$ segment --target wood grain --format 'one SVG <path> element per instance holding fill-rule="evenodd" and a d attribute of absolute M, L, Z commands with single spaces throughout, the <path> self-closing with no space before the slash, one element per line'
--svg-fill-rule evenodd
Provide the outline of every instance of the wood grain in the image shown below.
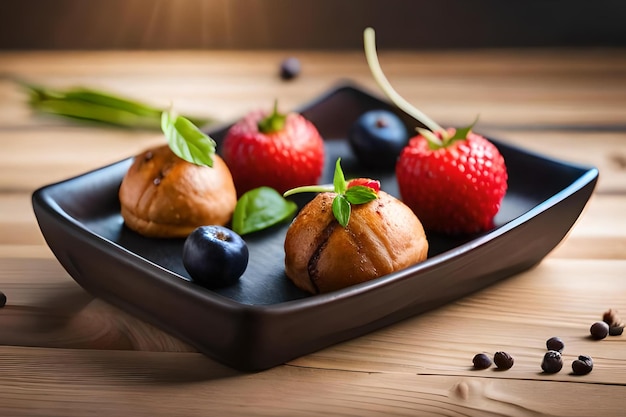
<path fill-rule="evenodd" d="M 285 108 L 294 108 L 347 78 L 377 93 L 360 52 L 291 51 L 303 60 L 303 76 L 289 83 L 279 81 L 277 67 L 285 52 L 238 51 L 102 52 L 0 52 L 0 288 L 9 300 L 0 315 L 0 416 L 170 415 L 401 415 L 620 416 L 626 391 L 626 335 L 597 341 L 589 339 L 589 327 L 610 307 L 626 313 L 626 141 L 626 53 L 622 50 L 590 50 L 382 51 L 381 62 L 397 91 L 442 123 L 463 124 L 481 113 L 477 130 L 542 154 L 600 168 L 598 189 L 568 236 L 539 266 L 461 300 L 362 337 L 311 354 L 265 372 L 250 374 L 238 373 L 194 351 L 189 345 L 86 293 L 57 262 L 40 233 L 31 206 L 31 193 L 37 188 L 125 158 L 163 139 L 158 132 L 98 127 L 31 113 L 20 88 L 13 82 L 16 77 L 55 86 L 88 85 L 114 91 L 157 104 L 173 103 L 182 111 L 230 121 L 249 110 L 279 100 Z M 507 371 L 471 370 L 471 358 L 478 352 L 492 353 L 504 349 L 516 358 L 514 367 Z M 565 342 L 563 371 L 553 375 L 542 374 L 540 366 L 547 338 L 559 335 Z M 580 353 L 594 357 L 594 371 L 583 378 L 570 374 L 571 361 Z"/>
<path fill-rule="evenodd" d="M 398 373 L 357 372 L 334 369 L 313 369 L 296 366 L 284 366 L 255 375 L 242 375 L 213 363 L 198 354 L 123 352 L 57 349 L 50 354 L 45 350 L 34 348 L 6 348 L 0 356 L 1 363 L 7 383 L 0 392 L 0 411 L 12 416 L 51 416 L 74 415 L 76 407 L 81 407 L 87 415 L 124 415 L 143 416 L 270 415 L 311 416 L 321 414 L 355 416 L 391 415 L 396 416 L 422 415 L 531 416 L 559 415 L 588 416 L 590 411 L 607 416 L 621 416 L 623 404 L 618 400 L 623 394 L 624 386 L 608 385 L 600 387 L 578 382 L 564 383 L 545 378 L 542 382 L 500 377 Z M 59 379 L 67 382 L 58 388 Z M 47 395 L 51 390 L 55 395 Z"/>

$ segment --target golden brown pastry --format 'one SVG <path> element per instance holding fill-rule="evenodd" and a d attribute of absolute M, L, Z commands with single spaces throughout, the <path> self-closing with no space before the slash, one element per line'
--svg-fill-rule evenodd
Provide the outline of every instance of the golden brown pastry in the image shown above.
<path fill-rule="evenodd" d="M 122 216 L 128 227 L 143 235 L 150 237 L 185 237 L 197 227 L 204 225 L 225 225 L 231 219 L 237 200 L 236 192 L 230 171 L 222 159 L 215 154 L 213 167 L 195 165 L 176 156 L 166 144 L 159 147 L 147 150 L 136 156 L 122 182 L 119 192 Z"/>
<path fill-rule="evenodd" d="M 421 222 L 405 204 L 383 191 L 378 191 L 378 199 L 365 204 L 353 205 L 350 220 L 345 229 L 336 221 L 332 211 L 332 203 L 335 193 L 320 193 L 300 211 L 288 229 L 285 241 L 285 273 L 300 288 L 311 293 L 324 293 L 373 279 L 404 268 L 424 260 L 427 256 L 428 244 Z"/>

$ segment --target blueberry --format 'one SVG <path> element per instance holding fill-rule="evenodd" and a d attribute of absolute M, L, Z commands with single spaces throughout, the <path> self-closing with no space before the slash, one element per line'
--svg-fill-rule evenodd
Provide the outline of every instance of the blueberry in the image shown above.
<path fill-rule="evenodd" d="M 301 66 L 300 62 L 297 58 L 293 57 L 289 57 L 281 62 L 280 69 L 280 77 L 284 80 L 290 80 L 298 76 L 301 70 Z"/>
<path fill-rule="evenodd" d="M 194 230 L 186 239 L 183 248 L 183 265 L 195 283 L 208 288 L 221 288 L 236 283 L 247 267 L 249 255 L 247 244 L 238 234 L 223 226 L 201 226 Z"/>
<path fill-rule="evenodd" d="M 353 151 L 361 163 L 367 167 L 372 168 L 394 168 L 398 155 L 408 142 L 409 137 L 407 129 L 405 125 L 397 115 L 387 110 L 371 110 L 361 115 L 352 126 L 348 134 L 348 139 Z"/>

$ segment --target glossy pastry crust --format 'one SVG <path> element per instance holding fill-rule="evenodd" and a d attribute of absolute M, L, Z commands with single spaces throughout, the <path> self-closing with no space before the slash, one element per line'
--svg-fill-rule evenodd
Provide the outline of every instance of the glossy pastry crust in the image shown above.
<path fill-rule="evenodd" d="M 353 205 L 350 220 L 346 228 L 341 227 L 332 214 L 332 203 L 335 193 L 320 193 L 301 210 L 288 229 L 285 241 L 285 273 L 300 288 L 313 294 L 324 293 L 367 281 L 399 270 L 427 259 L 428 243 L 421 223 L 410 208 L 397 199 L 380 190 L 378 199 L 362 205 Z"/>
<path fill-rule="evenodd" d="M 223 160 L 215 154 L 213 167 L 200 166 L 187 162 L 176 155 L 165 145 L 147 150 L 136 156 L 125 176 L 120 187 L 119 194 L 122 216 L 127 226 L 140 234 L 150 237 L 185 237 L 198 226 L 205 225 L 224 225 L 230 221 L 237 201 L 236 193 L 231 174 Z"/>

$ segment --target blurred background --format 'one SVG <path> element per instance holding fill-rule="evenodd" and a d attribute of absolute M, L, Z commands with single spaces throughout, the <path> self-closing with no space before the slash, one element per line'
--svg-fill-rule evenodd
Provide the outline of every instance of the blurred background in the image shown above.
<path fill-rule="evenodd" d="M 0 49 L 327 49 L 360 49 L 362 44 L 362 29 L 367 26 L 376 27 L 380 47 L 402 49 L 524 47 L 626 46 L 626 0 L 527 0 L 521 1 L 507 0 L 2 0 L 0 7 L 3 22 L 0 26 Z"/>

